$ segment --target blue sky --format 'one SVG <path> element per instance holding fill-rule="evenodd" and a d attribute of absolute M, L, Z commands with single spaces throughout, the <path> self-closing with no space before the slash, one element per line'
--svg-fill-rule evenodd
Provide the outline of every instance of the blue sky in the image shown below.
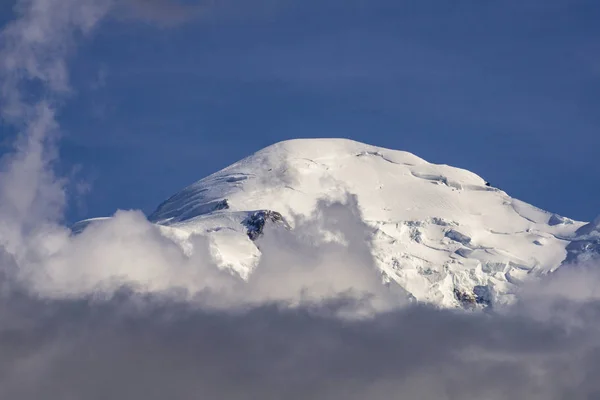
<path fill-rule="evenodd" d="M 182 18 L 164 1 L 162 10 L 148 9 L 148 18 L 160 24 L 115 15 L 80 44 L 70 63 L 73 91 L 59 116 L 64 135 L 61 144 L 61 170 L 66 174 L 77 168 L 76 181 L 87 182 L 92 189 L 86 196 L 74 196 L 67 215 L 69 221 L 112 214 L 117 208 L 140 208 L 147 213 L 177 190 L 274 142 L 296 137 L 345 137 L 384 147 L 410 151 L 430 161 L 470 169 L 513 196 L 538 206 L 579 220 L 590 220 L 600 213 L 600 163 L 597 158 L 600 147 L 600 3 L 594 0 L 420 1 L 363 0 L 251 1 L 218 1 L 194 17 Z M 10 15 L 9 6 L 3 5 L 2 20 Z"/>

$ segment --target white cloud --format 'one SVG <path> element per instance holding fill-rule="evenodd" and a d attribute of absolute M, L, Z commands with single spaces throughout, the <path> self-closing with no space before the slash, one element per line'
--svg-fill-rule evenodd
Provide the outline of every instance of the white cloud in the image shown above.
<path fill-rule="evenodd" d="M 255 271 L 246 282 L 233 273 L 219 269 L 211 256 L 209 238 L 199 234 L 192 238 L 193 248 L 191 252 L 163 234 L 159 228 L 147 221 L 142 213 L 135 211 L 119 211 L 110 219 L 90 225 L 78 235 L 72 235 L 68 229 L 56 226 L 48 228 L 28 237 L 26 246 L 18 253 L 19 271 L 14 277 L 30 294 L 50 298 L 84 298 L 92 294 L 110 296 L 125 287 L 141 293 L 179 292 L 181 298 L 191 299 L 201 297 L 204 304 L 221 309 L 244 304 L 251 305 L 279 302 L 295 306 L 306 303 L 317 304 L 342 298 L 353 298 L 366 307 L 363 311 L 388 309 L 405 302 L 405 294 L 397 287 L 388 288 L 382 285 L 382 278 L 371 255 L 368 228 L 362 221 L 355 198 L 349 197 L 349 204 L 320 202 L 312 218 L 297 217 L 292 231 L 270 225 L 258 242 L 263 255 Z"/>

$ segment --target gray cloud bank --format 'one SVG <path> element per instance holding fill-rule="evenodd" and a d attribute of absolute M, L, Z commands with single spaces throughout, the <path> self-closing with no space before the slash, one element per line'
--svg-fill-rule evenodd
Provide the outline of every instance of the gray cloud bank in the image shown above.
<path fill-rule="evenodd" d="M 599 305 L 598 301 L 544 300 L 545 307 L 563 311 L 568 318 L 539 318 L 526 306 L 496 314 L 454 312 L 414 306 L 357 319 L 338 318 L 339 307 L 354 307 L 353 300 L 340 298 L 334 301 L 291 308 L 274 303 L 248 308 L 241 307 L 217 311 L 204 308 L 198 303 L 178 301 L 169 295 L 139 295 L 124 289 L 109 300 L 85 299 L 52 301 L 36 299 L 16 293 L 4 297 L 1 308 L 0 337 L 0 397 L 16 399 L 122 399 L 139 400 L 172 398 L 181 399 L 405 399 L 420 398 L 443 399 L 596 399 L 600 391 L 597 377 L 600 370 Z"/>

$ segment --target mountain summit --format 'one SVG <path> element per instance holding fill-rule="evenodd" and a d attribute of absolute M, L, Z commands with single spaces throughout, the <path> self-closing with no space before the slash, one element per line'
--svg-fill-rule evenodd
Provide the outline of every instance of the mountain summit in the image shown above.
<path fill-rule="evenodd" d="M 281 142 L 268 147 L 187 187 L 161 204 L 149 218 L 184 247 L 192 234 L 209 235 L 213 260 L 222 268 L 229 268 L 245 279 L 252 273 L 262 255 L 257 244 L 264 229 L 273 223 L 292 228 L 293 216 L 312 214 L 319 200 L 342 201 L 349 194 L 355 195 L 365 224 L 371 228 L 372 253 L 385 282 L 400 285 L 416 300 L 447 307 L 510 302 L 514 290 L 522 280 L 555 270 L 568 258 L 577 257 L 582 250 L 575 238 L 584 234 L 589 248 L 590 226 L 540 209 L 511 197 L 472 172 L 450 166 L 432 164 L 408 152 L 385 149 L 345 139 L 301 139 Z"/>

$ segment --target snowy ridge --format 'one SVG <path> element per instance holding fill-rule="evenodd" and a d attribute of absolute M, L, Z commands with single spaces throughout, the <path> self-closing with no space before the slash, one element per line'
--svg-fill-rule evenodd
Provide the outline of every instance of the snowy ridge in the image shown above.
<path fill-rule="evenodd" d="M 266 225 L 280 223 L 293 225 L 294 215 L 310 215 L 320 199 L 344 200 L 349 192 L 356 196 L 364 220 L 372 230 L 372 251 L 385 282 L 400 285 L 416 300 L 449 307 L 510 302 L 515 289 L 522 281 L 558 268 L 572 251 L 567 248 L 575 236 L 590 235 L 582 223 L 549 213 L 511 197 L 472 172 L 450 166 L 432 164 L 408 152 L 385 149 L 345 139 L 301 139 L 277 143 L 187 187 L 161 204 L 149 219 L 162 227 L 163 232 L 192 252 L 188 239 L 193 234 L 207 235 L 211 243 L 211 256 L 220 267 L 232 269 L 243 278 L 250 276 L 262 254 L 255 242 Z"/>

